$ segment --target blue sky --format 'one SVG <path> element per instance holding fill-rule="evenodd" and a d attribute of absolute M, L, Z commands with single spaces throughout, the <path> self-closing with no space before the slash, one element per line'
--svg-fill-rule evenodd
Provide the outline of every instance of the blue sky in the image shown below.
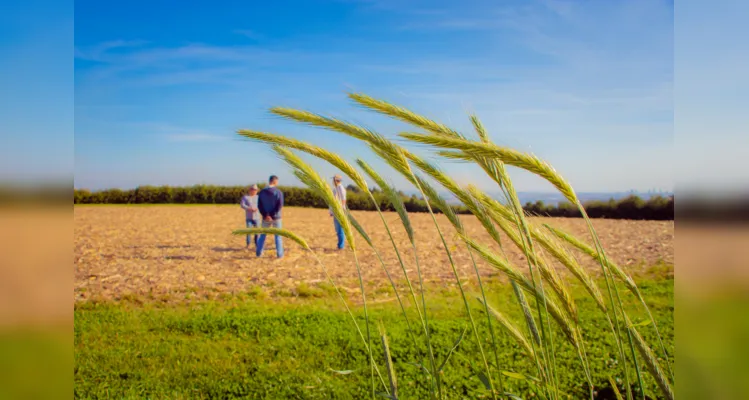
<path fill-rule="evenodd" d="M 580 191 L 673 190 L 673 3 L 657 1 L 562 2 L 558 1 L 428 1 L 342 0 L 330 1 L 209 2 L 138 1 L 121 2 L 75 1 L 75 186 L 80 188 L 131 187 L 147 184 L 243 184 L 266 179 L 271 172 L 280 175 L 285 184 L 296 184 L 287 170 L 265 146 L 240 141 L 234 132 L 240 127 L 275 132 L 311 142 L 344 155 L 375 161 L 362 145 L 339 134 L 306 127 L 270 116 L 266 109 L 279 105 L 301 108 L 358 122 L 392 137 L 407 127 L 353 106 L 344 95 L 348 91 L 363 92 L 408 107 L 466 132 L 470 130 L 467 113 L 477 112 L 497 143 L 534 153 L 551 162 Z M 461 164 L 441 164 L 461 182 L 492 188 L 476 169 Z M 526 191 L 549 191 L 553 188 L 538 178 L 513 170 L 517 188 Z M 314 162 L 326 176 L 335 172 L 323 164 Z M 395 185 L 406 188 L 402 180 L 391 174 Z"/>
<path fill-rule="evenodd" d="M 11 1 L 3 3 L 3 10 L 0 16 L 0 100 L 0 182 L 7 181 L 23 182 L 71 180 L 73 169 L 73 132 L 74 118 L 73 95 L 73 74 L 74 64 L 71 55 L 73 51 L 73 3 L 45 0 Z"/>

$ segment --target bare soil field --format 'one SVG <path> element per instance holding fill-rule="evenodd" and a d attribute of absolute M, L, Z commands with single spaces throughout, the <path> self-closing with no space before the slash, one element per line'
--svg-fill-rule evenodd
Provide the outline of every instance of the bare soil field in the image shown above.
<path fill-rule="evenodd" d="M 143 297 L 165 301 L 183 299 L 187 296 L 206 298 L 261 289 L 267 293 L 293 293 L 303 286 L 315 287 L 324 281 L 322 270 L 310 255 L 290 240 L 284 240 L 285 258 L 276 259 L 273 238 L 268 236 L 264 256 L 257 258 L 253 250 L 245 250 L 245 238 L 230 235 L 233 229 L 244 228 L 244 213 L 238 206 L 212 205 L 191 206 L 167 205 L 163 206 L 75 206 L 74 256 L 75 268 L 74 296 L 76 301 L 91 299 L 112 300 Z M 674 221 L 593 220 L 594 225 L 610 258 L 632 273 L 649 266 L 661 263 L 673 265 Z M 283 227 L 305 238 L 339 284 L 352 292 L 358 285 L 352 250 L 335 251 L 335 234 L 332 219 L 324 209 L 284 208 Z M 434 285 L 454 286 L 455 282 L 442 244 L 429 214 L 409 214 L 414 226 L 424 280 Z M 356 212 L 352 214 L 368 232 L 394 278 L 401 285 L 404 281 L 402 271 L 377 212 Z M 358 237 L 357 249 L 366 285 L 373 288 L 388 286 L 386 275 L 372 250 Z M 460 245 L 446 219 L 439 215 L 440 226 L 449 242 L 461 279 L 468 282 L 475 280 L 475 273 L 465 245 Z M 407 266 L 409 277 L 415 282 L 417 278 L 412 253 L 406 235 L 395 213 L 385 213 Z M 545 222 L 588 240 L 587 230 L 582 219 L 534 218 L 534 222 Z M 469 235 L 480 243 L 489 245 L 491 239 L 473 216 L 461 216 Z M 508 239 L 503 246 L 511 262 L 521 269 L 526 266 L 522 253 Z M 505 279 L 492 268 L 478 259 L 481 274 L 489 279 Z M 596 274 L 601 268 L 588 257 L 574 252 L 579 261 Z M 556 267 L 564 274 L 562 265 Z"/>

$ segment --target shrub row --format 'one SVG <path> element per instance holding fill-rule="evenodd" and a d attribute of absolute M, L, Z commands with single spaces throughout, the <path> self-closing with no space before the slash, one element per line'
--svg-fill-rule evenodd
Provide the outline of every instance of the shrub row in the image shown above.
<path fill-rule="evenodd" d="M 129 190 L 111 189 L 92 192 L 84 189 L 74 190 L 74 204 L 237 204 L 246 190 L 246 186 L 227 186 L 197 185 L 192 187 L 144 186 Z M 646 201 L 634 195 L 618 201 L 611 200 L 607 202 L 591 202 L 584 204 L 591 218 L 655 220 L 674 220 L 674 198 L 654 197 Z M 327 208 L 322 198 L 305 188 L 279 186 L 284 193 L 286 206 L 321 208 Z M 540 201 L 535 203 L 527 203 L 524 208 L 529 214 L 558 217 L 581 217 L 580 212 L 569 203 L 561 203 L 555 206 L 547 205 Z M 367 197 L 351 184 L 348 188 L 348 205 L 350 209 L 374 211 L 375 207 Z M 400 192 L 408 212 L 428 212 L 427 204 L 424 200 L 415 196 L 409 196 Z M 373 193 L 382 210 L 394 211 L 393 206 L 382 193 L 375 188 Z M 464 214 L 469 212 L 463 207 L 455 207 L 456 212 Z"/>
<path fill-rule="evenodd" d="M 584 203 L 584 207 L 590 218 L 624 219 L 633 220 L 674 220 L 674 197 L 653 196 L 646 201 L 637 196 L 632 195 L 617 201 L 611 198 L 608 202 L 598 201 L 592 201 Z M 581 214 L 577 207 L 568 202 L 562 202 L 556 205 L 545 205 L 542 201 L 534 203 L 526 203 L 524 208 L 529 214 L 544 216 L 582 218 Z"/>

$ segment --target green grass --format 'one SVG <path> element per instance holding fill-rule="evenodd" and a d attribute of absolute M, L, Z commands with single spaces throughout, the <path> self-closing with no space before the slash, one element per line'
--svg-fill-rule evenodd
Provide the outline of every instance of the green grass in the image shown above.
<path fill-rule="evenodd" d="M 81 303 L 75 307 L 75 398 L 212 398 L 325 399 L 364 398 L 370 394 L 370 377 L 367 356 L 349 318 L 336 298 L 322 289 L 306 296 L 312 288 L 297 288 L 299 296 L 295 298 L 258 296 L 255 292 L 223 299 L 173 306 L 154 303 L 142 305 L 130 303 Z M 406 331 L 401 312 L 395 302 L 370 305 L 370 321 L 385 323 L 402 399 L 425 398 L 429 392 L 425 380 L 415 365 L 427 353 L 415 350 Z M 616 347 L 602 314 L 580 287 L 574 287 L 595 384 L 607 387 L 609 375 L 617 379 L 622 369 L 615 364 Z M 430 288 L 430 323 L 436 358 L 441 362 L 467 325 L 458 291 L 441 290 Z M 477 398 L 487 394 L 477 376 L 478 347 L 472 335 L 467 335 L 447 364 L 443 378 L 449 398 Z M 673 278 L 652 275 L 638 282 L 658 323 L 670 355 L 674 350 Z M 573 349 L 556 333 L 559 388 L 574 398 L 586 397 L 585 380 Z M 499 333 L 501 370 L 532 374 L 534 369 L 513 340 Z M 489 284 L 488 300 L 517 322 L 522 319 L 509 285 Z M 633 295 L 626 294 L 623 300 L 630 316 L 636 324 L 645 319 Z M 528 390 L 524 380 L 505 377 L 506 390 L 521 394 Z M 658 399 L 659 392 L 648 374 L 645 380 L 649 395 Z M 651 327 L 638 328 L 648 342 L 656 340 Z M 489 340 L 485 318 L 476 318 L 485 341 Z M 479 303 L 472 305 L 474 313 L 482 313 Z M 364 325 L 364 317 L 357 307 L 359 322 Z M 382 350 L 377 348 L 378 362 L 382 363 Z M 353 371 L 345 374 L 335 371 Z"/>

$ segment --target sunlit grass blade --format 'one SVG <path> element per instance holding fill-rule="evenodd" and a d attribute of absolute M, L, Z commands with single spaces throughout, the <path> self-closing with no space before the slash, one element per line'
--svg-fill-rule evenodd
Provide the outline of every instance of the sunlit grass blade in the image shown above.
<path fill-rule="evenodd" d="M 634 342 L 644 361 L 650 373 L 654 378 L 664 396 L 669 400 L 674 400 L 674 395 L 673 390 L 668 380 L 662 370 L 655 356 L 650 348 L 642 337 L 632 324 L 625 314 L 625 322 L 629 331 L 634 339 Z"/>
<path fill-rule="evenodd" d="M 418 348 L 417 342 L 412 329 L 409 318 L 397 287 L 379 252 L 369 236 L 362 226 L 358 222 L 347 210 L 347 215 L 351 224 L 354 228 L 371 248 L 375 254 L 376 257 L 379 261 L 392 287 L 402 312 L 407 325 L 407 330 L 413 341 L 415 348 Z M 414 303 L 417 308 L 419 303 Z"/>
<path fill-rule="evenodd" d="M 495 158 L 501 160 L 503 163 L 521 168 L 538 175 L 542 177 L 551 183 L 567 198 L 571 201 L 577 202 L 577 196 L 569 183 L 558 175 L 552 166 L 546 162 L 531 154 L 525 153 L 509 148 L 487 143 L 472 142 L 467 140 L 435 135 L 430 135 L 410 133 L 400 133 L 401 137 L 417 142 L 447 149 L 460 150 L 475 157 Z"/>
<path fill-rule="evenodd" d="M 609 382 L 610 385 L 615 394 L 616 400 L 623 400 L 623 398 L 618 388 L 614 379 L 609 376 L 608 378 Z"/>
<path fill-rule="evenodd" d="M 385 361 L 386 368 L 388 375 L 390 386 L 390 392 L 389 397 L 393 400 L 397 400 L 398 398 L 397 381 L 394 367 L 392 359 L 390 350 L 389 343 L 384 327 L 380 324 L 380 334 L 381 340 Z"/>
<path fill-rule="evenodd" d="M 451 138 L 439 135 L 428 135 L 408 133 L 403 133 L 399 135 L 413 141 L 446 149 L 460 150 L 475 159 L 483 157 L 497 159 L 505 163 L 524 169 L 545 179 L 553 185 L 572 203 L 576 205 L 582 214 L 601 254 L 602 258 L 601 266 L 605 275 L 611 304 L 615 305 L 615 294 L 618 307 L 621 313 L 624 313 L 623 304 L 620 298 L 616 285 L 609 282 L 607 261 L 599 240 L 590 220 L 571 186 L 549 164 L 530 154 L 487 143 L 471 142 L 463 139 Z M 625 371 L 625 378 L 629 379 L 628 366 L 624 354 L 618 313 L 615 309 L 612 313 L 615 324 L 615 334 L 620 355 Z M 627 330 L 627 335 L 640 387 L 643 387 L 631 334 Z M 523 219 L 519 212 L 515 212 L 518 219 Z M 512 199 L 514 203 L 517 199 Z"/>
<path fill-rule="evenodd" d="M 239 229 L 232 231 L 232 235 L 242 236 L 251 235 L 261 235 L 259 234 L 276 235 L 281 236 L 289 239 L 295 242 L 299 245 L 306 250 L 311 250 L 309 246 L 306 241 L 297 235 L 290 231 L 284 229 L 274 228 L 247 228 L 245 229 Z"/>
<path fill-rule="evenodd" d="M 591 276 L 560 246 L 553 242 L 550 238 L 546 236 L 535 226 L 529 222 L 529 228 L 532 238 L 539 243 L 546 250 L 566 267 L 583 285 L 591 295 L 602 310 L 606 313 L 606 307 L 602 296 Z M 492 216 L 494 220 L 513 242 L 522 249 L 521 241 L 520 237 L 512 227 L 515 217 L 512 211 L 506 206 L 498 201 L 491 198 L 474 186 L 469 185 L 468 191 L 484 205 L 487 212 Z M 541 268 L 548 282 L 561 281 L 560 277 L 554 273 L 552 266 L 547 266 L 545 262 L 541 261 Z M 571 296 L 568 291 L 564 297 L 571 301 Z M 555 288 L 555 292 L 560 296 L 560 291 Z"/>
<path fill-rule="evenodd" d="M 416 126 L 436 134 L 451 136 L 460 137 L 459 133 L 444 125 L 415 113 L 403 107 L 395 105 L 385 101 L 376 99 L 364 94 L 358 93 L 349 93 L 348 97 L 360 105 L 405 122 Z"/>
<path fill-rule="evenodd" d="M 324 160 L 336 167 L 353 181 L 362 190 L 367 191 L 368 187 L 367 183 L 358 171 L 341 157 L 336 154 L 314 145 L 308 143 L 278 135 L 256 131 L 242 129 L 237 131 L 238 134 L 251 140 L 264 143 L 273 144 L 302 151 Z"/>
<path fill-rule="evenodd" d="M 530 343 L 526 338 L 514 324 L 501 313 L 493 307 L 485 303 L 483 299 L 477 297 L 477 300 L 483 304 L 490 313 L 500 324 L 503 328 L 520 346 L 532 362 L 541 362 L 537 358 L 537 356 Z"/>
<path fill-rule="evenodd" d="M 427 370 L 427 374 L 435 383 L 437 391 L 441 393 L 440 377 L 436 372 L 436 364 L 431 339 L 423 280 L 419 261 L 418 252 L 411 223 L 402 200 L 393 187 L 390 186 L 378 173 L 362 160 L 356 160 L 360 167 L 373 179 L 384 193 L 396 210 L 403 226 L 407 233 L 412 248 L 417 271 L 421 294 L 423 313 L 419 310 L 418 302 L 404 263 L 398 250 L 387 223 L 379 210 L 379 206 L 377 206 L 379 214 L 394 247 L 405 278 L 414 303 L 422 323 L 422 327 L 424 331 L 431 369 Z M 400 162 L 392 161 L 400 156 L 384 153 L 384 157 L 389 157 L 391 162 L 399 166 Z"/>
<path fill-rule="evenodd" d="M 357 163 L 365 172 L 368 176 L 374 180 L 377 185 L 384 193 L 395 209 L 408 236 L 410 242 L 414 242 L 414 234 L 412 225 L 404 204 L 401 198 L 389 184 L 375 171 L 366 163 L 358 158 Z"/>
<path fill-rule="evenodd" d="M 565 232 L 548 224 L 543 224 L 547 229 L 561 239 L 565 241 L 583 252 L 593 258 L 597 261 L 601 262 L 602 259 L 599 253 L 593 248 L 583 242 L 572 235 Z M 637 294 L 638 290 L 634 280 L 629 275 L 624 272 L 622 268 L 609 260 L 608 265 L 615 276 L 620 279 L 633 294 Z"/>
<path fill-rule="evenodd" d="M 375 390 L 374 375 L 376 368 L 376 363 L 371 349 L 372 345 L 368 310 L 361 268 L 357 255 L 354 239 L 350 223 L 342 204 L 335 199 L 332 189 L 326 185 L 325 181 L 307 164 L 289 150 L 275 144 L 272 149 L 291 166 L 295 169 L 295 174 L 299 179 L 319 196 L 323 198 L 329 207 L 334 216 L 342 227 L 344 234 L 353 253 L 360 287 L 364 310 L 367 334 L 367 342 L 372 373 L 372 396 L 375 397 Z"/>
<path fill-rule="evenodd" d="M 371 348 L 368 344 L 366 339 L 358 324 L 343 295 L 335 282 L 330 275 L 324 263 L 316 256 L 307 243 L 307 241 L 294 233 L 288 230 L 276 228 L 249 228 L 247 229 L 237 229 L 232 232 L 233 235 L 244 236 L 250 234 L 269 234 L 282 236 L 294 241 L 310 253 L 321 268 L 326 278 L 331 285 L 341 301 L 352 321 L 369 354 L 371 354 Z M 374 367 L 383 386 L 385 383 L 375 363 Z"/>
<path fill-rule="evenodd" d="M 647 313 L 650 320 L 653 321 L 653 326 L 659 342 L 659 345 L 672 381 L 674 380 L 674 374 L 669 355 L 664 344 L 656 321 L 653 316 L 651 311 L 646 302 L 639 289 L 632 278 L 619 266 L 609 260 L 608 264 L 611 270 L 638 299 Z M 557 228 L 544 224 L 547 229 L 555 235 L 599 262 L 603 262 L 602 258 L 597 251 L 572 235 Z"/>
<path fill-rule="evenodd" d="M 543 294 L 539 293 L 539 289 L 535 288 L 529 280 L 513 266 L 509 262 L 502 259 L 493 254 L 491 250 L 462 234 L 462 239 L 484 259 L 491 266 L 503 272 L 511 279 L 517 282 L 521 288 L 537 296 L 543 300 Z M 574 344 L 578 341 L 574 334 L 574 329 L 572 323 L 566 315 L 552 299 L 546 298 L 549 313 L 556 321 L 569 341 Z"/>

